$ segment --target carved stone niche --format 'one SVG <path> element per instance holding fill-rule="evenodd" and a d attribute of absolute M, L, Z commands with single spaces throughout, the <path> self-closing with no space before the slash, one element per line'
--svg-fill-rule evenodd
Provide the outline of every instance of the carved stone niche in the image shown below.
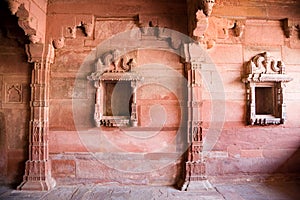
<path fill-rule="evenodd" d="M 293 79 L 285 74 L 285 66 L 283 62 L 277 60 L 271 56 L 269 52 L 264 52 L 253 57 L 247 66 L 246 72 L 242 80 L 246 84 L 247 94 L 247 118 L 248 124 L 252 125 L 256 124 L 257 125 L 283 124 L 286 119 L 286 106 L 284 96 L 285 83 L 290 81 Z"/>
<path fill-rule="evenodd" d="M 96 67 L 96 71 L 86 78 L 91 81 L 93 81 L 96 89 L 95 102 L 94 120 L 97 127 L 104 126 L 109 127 L 138 126 L 137 92 L 138 82 L 144 79 L 136 72 L 132 70 L 135 64 L 135 59 L 128 56 L 120 56 L 118 49 L 105 54 L 97 60 Z"/>

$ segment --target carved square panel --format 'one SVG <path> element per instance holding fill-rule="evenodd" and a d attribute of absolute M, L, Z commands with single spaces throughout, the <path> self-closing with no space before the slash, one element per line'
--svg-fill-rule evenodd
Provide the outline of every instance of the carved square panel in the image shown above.
<path fill-rule="evenodd" d="M 4 76 L 2 82 L 2 88 L 1 86 L 2 92 L 1 91 L 2 99 L 2 106 L 4 107 L 8 107 L 12 106 L 14 107 L 18 105 L 22 107 L 26 107 L 27 104 L 29 104 L 30 92 L 30 87 L 28 81 L 25 77 L 15 76 Z"/>

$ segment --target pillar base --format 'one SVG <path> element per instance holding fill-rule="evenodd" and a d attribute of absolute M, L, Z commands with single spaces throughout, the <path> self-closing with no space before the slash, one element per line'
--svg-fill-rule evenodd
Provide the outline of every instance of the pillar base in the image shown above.
<path fill-rule="evenodd" d="M 203 190 L 206 191 L 211 190 L 215 190 L 215 189 L 207 179 L 202 179 L 204 180 L 190 181 L 185 181 L 181 187 L 181 190 L 184 191 L 199 191 Z"/>
<path fill-rule="evenodd" d="M 17 188 L 18 190 L 22 190 L 39 191 L 46 191 L 50 190 L 54 188 L 56 184 L 56 181 L 52 178 L 47 178 L 44 180 L 37 181 L 31 180 L 26 180 L 21 183 Z"/>
<path fill-rule="evenodd" d="M 28 160 L 26 163 L 25 171 L 25 175 L 23 177 L 23 182 L 16 188 L 19 190 L 43 191 L 47 191 L 52 189 L 56 186 L 56 181 L 52 178 L 51 173 L 51 164 L 49 160 L 48 161 L 42 160 L 44 161 L 38 161 Z"/>

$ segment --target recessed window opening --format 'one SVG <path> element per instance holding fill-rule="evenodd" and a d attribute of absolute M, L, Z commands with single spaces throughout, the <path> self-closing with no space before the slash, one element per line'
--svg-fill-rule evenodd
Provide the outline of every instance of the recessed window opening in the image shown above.
<path fill-rule="evenodd" d="M 104 116 L 123 116 L 130 117 L 131 106 L 132 102 L 132 97 L 131 99 L 132 94 L 131 81 L 106 81 L 105 85 L 106 95 L 105 112 Z"/>
<path fill-rule="evenodd" d="M 275 104 L 274 92 L 274 88 L 272 87 L 256 87 L 255 90 L 255 94 L 256 110 L 256 114 L 259 115 L 275 115 L 274 102 Z"/>

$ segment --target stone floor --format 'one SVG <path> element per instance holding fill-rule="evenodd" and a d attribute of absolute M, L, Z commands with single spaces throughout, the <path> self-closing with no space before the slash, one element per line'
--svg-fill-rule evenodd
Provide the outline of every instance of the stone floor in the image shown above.
<path fill-rule="evenodd" d="M 52 190 L 47 192 L 31 192 L 17 191 L 0 185 L 0 200 L 16 200 L 20 199 L 25 200 L 33 200 L 37 199 L 46 200 L 91 200 L 95 199 L 100 200 L 145 200 L 157 200 L 161 199 L 180 200 L 228 200 L 300 200 L 300 182 L 289 182 L 255 183 L 251 182 L 251 183 L 230 183 L 215 184 L 215 190 L 208 191 L 190 192 L 179 191 L 171 187 L 164 186 L 160 187 L 132 186 L 102 185 L 88 185 L 66 186 L 59 186 Z"/>

